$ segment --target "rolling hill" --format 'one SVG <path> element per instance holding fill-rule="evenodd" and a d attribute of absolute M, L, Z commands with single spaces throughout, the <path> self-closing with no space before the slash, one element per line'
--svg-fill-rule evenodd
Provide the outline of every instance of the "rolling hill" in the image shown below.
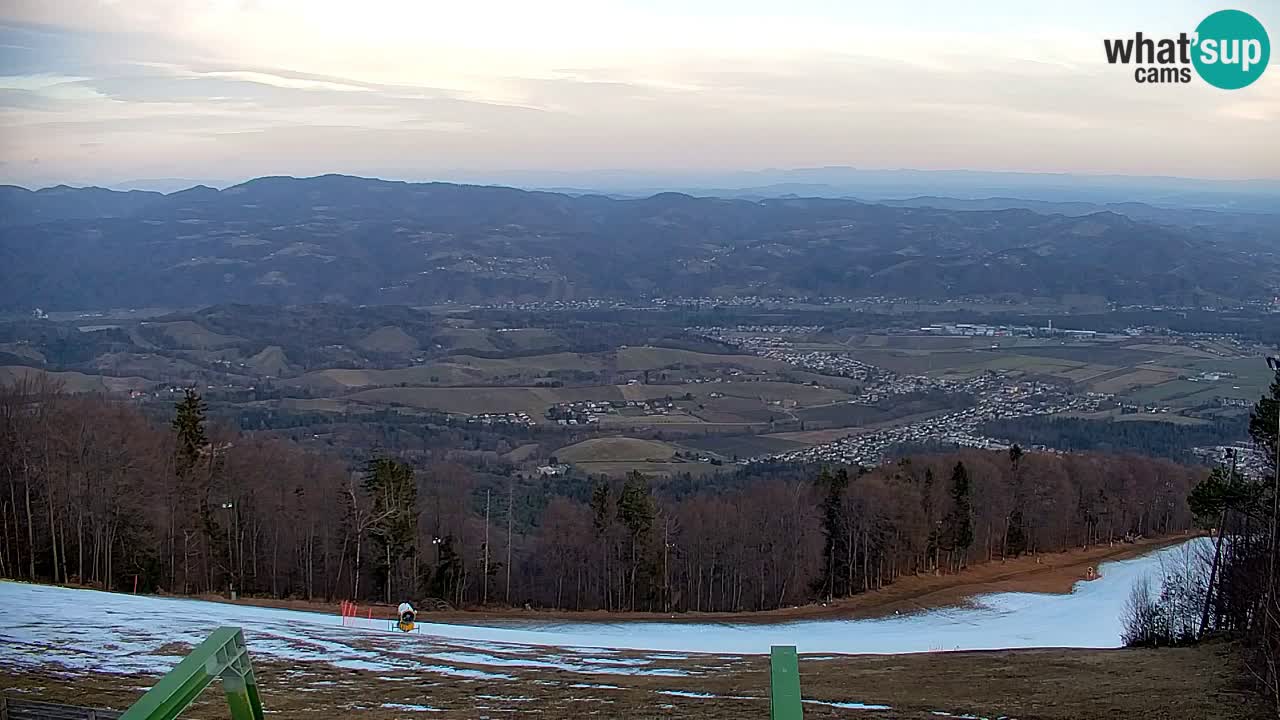
<path fill-rule="evenodd" d="M 664 193 L 638 200 L 437 183 L 414 184 L 341 176 L 262 178 L 222 190 L 202 187 L 167 195 L 64 188 L 37 192 L 3 189 L 0 204 L 12 220 L 0 230 L 0 307 L 62 309 L 152 306 L 186 307 L 229 302 L 277 305 L 305 303 L 418 305 L 448 301 L 477 303 L 666 295 L 783 294 L 817 296 L 883 295 L 942 298 L 969 295 L 1034 297 L 1101 296 L 1117 302 L 1204 305 L 1227 299 L 1269 297 L 1280 284 L 1280 255 L 1260 247 L 1256 233 L 1139 221 L 1110 210 L 1074 216 L 1025 210 L 899 207 L 821 198 L 723 199 Z M 418 338 L 384 334 L 371 337 L 372 345 L 404 351 Z"/>

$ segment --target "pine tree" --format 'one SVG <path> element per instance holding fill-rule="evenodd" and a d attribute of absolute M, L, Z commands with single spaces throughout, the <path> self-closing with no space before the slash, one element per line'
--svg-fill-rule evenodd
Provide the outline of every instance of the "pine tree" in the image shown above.
<path fill-rule="evenodd" d="M 454 536 L 447 535 L 439 541 L 438 550 L 439 560 L 433 573 L 430 588 L 433 596 L 444 599 L 455 605 L 461 605 L 461 580 L 464 568 L 462 558 L 454 548 Z"/>
<path fill-rule="evenodd" d="M 204 428 L 206 407 L 200 395 L 192 389 L 186 389 L 182 400 L 176 404 L 176 414 L 171 426 L 176 435 L 175 470 L 179 476 L 184 476 L 190 472 L 198 462 L 203 453 L 207 451 L 208 441 Z"/>
<path fill-rule="evenodd" d="M 175 434 L 174 465 L 177 492 L 171 509 L 175 517 L 170 538 L 171 557 L 176 556 L 178 543 L 177 536 L 181 532 L 183 591 L 191 591 L 191 562 L 194 555 L 200 559 L 200 571 L 205 589 L 213 589 L 211 552 L 218 546 L 213 539 L 217 533 L 216 521 L 211 508 L 209 495 L 215 472 L 216 455 L 209 443 L 205 429 L 206 404 L 194 389 L 186 389 L 182 400 L 177 403 L 175 416 L 171 426 Z"/>
<path fill-rule="evenodd" d="M 378 458 L 369 462 L 364 483 L 373 500 L 372 515 L 377 520 L 370 525 L 369 532 L 372 538 L 382 546 L 384 564 L 381 570 L 385 572 L 385 602 L 392 602 L 393 581 L 400 560 L 413 552 L 417 521 L 416 497 L 417 491 L 413 468 L 406 463 L 387 458 Z"/>
<path fill-rule="evenodd" d="M 842 468 L 833 474 L 824 467 L 817 479 L 817 484 L 827 491 L 821 504 L 822 516 L 822 531 L 825 539 L 823 552 L 824 561 L 823 572 L 817 588 L 828 601 L 835 597 L 849 594 L 848 580 L 849 574 L 849 542 L 846 530 L 848 525 L 845 510 L 845 495 L 849 485 L 848 471 Z"/>
<path fill-rule="evenodd" d="M 613 518 L 610 487 L 606 481 L 600 480 L 593 489 L 590 505 L 593 513 L 593 527 L 601 553 L 601 577 L 603 584 L 603 590 L 605 609 L 612 610 L 612 586 L 609 570 L 610 540 L 609 536 Z"/>
<path fill-rule="evenodd" d="M 1264 454 L 1268 465 L 1274 466 L 1277 446 L 1277 414 L 1280 410 L 1280 372 L 1277 372 L 1268 392 L 1261 397 L 1255 405 L 1250 415 L 1249 434 L 1257 446 Z M 1273 473 L 1280 470 L 1272 466 Z"/>
<path fill-rule="evenodd" d="M 652 528 L 656 513 L 647 478 L 637 471 L 631 471 L 625 480 L 618 501 L 617 518 L 628 529 L 631 543 L 630 594 L 630 609 L 634 610 L 636 606 L 636 591 L 639 566 L 641 561 L 640 548 Z"/>
<path fill-rule="evenodd" d="M 1021 460 L 1025 454 L 1020 446 L 1016 443 L 1009 448 L 1009 455 L 1012 468 L 1016 473 Z"/>
<path fill-rule="evenodd" d="M 1219 467 L 1213 469 L 1207 477 L 1196 485 L 1188 496 L 1188 505 L 1198 523 L 1205 527 L 1221 527 L 1223 514 L 1229 510 L 1233 510 L 1253 513 L 1265 510 L 1260 506 L 1265 490 L 1264 485 L 1250 480 L 1237 471 L 1234 476 L 1225 468 Z"/>
<path fill-rule="evenodd" d="M 953 503 L 952 511 L 948 519 L 948 534 L 953 555 L 954 568 L 958 569 L 964 566 L 964 557 L 974 540 L 973 519 L 973 511 L 971 501 L 971 485 L 967 470 L 962 461 L 957 463 L 953 469 L 950 492 Z"/>
<path fill-rule="evenodd" d="M 1005 525 L 1001 551 L 1002 555 L 1002 561 L 1009 555 L 1019 556 L 1025 551 L 1026 543 L 1023 514 L 1021 510 L 1024 494 L 1022 475 L 1020 471 L 1021 462 L 1025 454 L 1021 446 L 1016 443 L 1009 448 L 1009 456 L 1012 474 L 1012 499 L 1011 507 L 1005 518 Z"/>

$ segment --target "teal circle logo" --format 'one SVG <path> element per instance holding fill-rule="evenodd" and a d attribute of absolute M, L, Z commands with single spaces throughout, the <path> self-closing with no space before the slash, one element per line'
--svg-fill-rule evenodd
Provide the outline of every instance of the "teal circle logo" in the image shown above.
<path fill-rule="evenodd" d="M 1268 65 L 1270 52 L 1269 38 L 1263 25 L 1250 14 L 1237 10 L 1222 10 L 1207 16 L 1196 28 L 1198 38 L 1192 59 L 1196 71 L 1207 83 L 1221 89 L 1238 89 L 1250 85 L 1262 75 Z"/>

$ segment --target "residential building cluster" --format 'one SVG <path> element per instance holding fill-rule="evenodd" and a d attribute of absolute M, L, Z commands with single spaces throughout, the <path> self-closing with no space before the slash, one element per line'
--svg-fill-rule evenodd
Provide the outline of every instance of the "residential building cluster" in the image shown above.
<path fill-rule="evenodd" d="M 983 435 L 978 429 L 984 423 L 993 419 L 1068 412 L 1096 412 L 1104 401 L 1097 398 L 1063 395 L 1051 386 L 1031 382 L 1027 383 L 1009 383 L 995 391 L 991 389 L 979 395 L 975 406 L 901 426 L 879 429 L 869 433 L 848 436 L 832 442 L 803 449 L 755 459 L 777 461 L 874 465 L 884 461 L 887 450 L 898 444 L 938 443 L 987 449 L 1004 449 L 1010 445 L 1005 441 Z"/>
<path fill-rule="evenodd" d="M 1233 463 L 1232 453 L 1237 472 L 1247 477 L 1258 479 L 1270 476 L 1270 464 L 1265 454 L 1252 445 L 1243 442 L 1232 445 L 1221 445 L 1193 448 L 1192 453 L 1208 465 L 1224 467 L 1230 467 Z"/>
<path fill-rule="evenodd" d="M 590 400 L 556 404 L 546 411 L 547 419 L 557 424 L 573 426 L 599 423 L 600 417 L 609 414 L 624 414 L 630 416 L 651 416 L 668 415 L 677 409 L 672 399 L 662 399 L 599 401 Z"/>
<path fill-rule="evenodd" d="M 856 360 L 843 353 L 827 351 L 815 351 L 795 350 L 792 341 L 777 336 L 781 334 L 809 335 L 822 330 L 821 326 L 745 326 L 723 327 L 716 326 L 686 328 L 690 333 L 736 346 L 759 356 L 783 362 L 798 368 L 822 374 L 846 377 L 859 380 L 869 380 L 882 373 L 879 368 Z M 743 333 L 768 333 L 747 335 Z"/>
<path fill-rule="evenodd" d="M 465 422 L 470 425 L 494 426 L 499 425 L 522 426 L 534 426 L 534 421 L 526 412 L 516 413 L 486 413 L 467 416 Z"/>

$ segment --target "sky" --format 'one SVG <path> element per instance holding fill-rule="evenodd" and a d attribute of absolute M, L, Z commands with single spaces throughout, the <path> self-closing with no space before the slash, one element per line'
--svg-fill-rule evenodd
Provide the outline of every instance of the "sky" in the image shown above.
<path fill-rule="evenodd" d="M 1131 68 L 1106 64 L 1102 38 L 1190 33 L 1204 16 L 1227 6 L 1196 0 L 1083 0 L 1056 4 L 1008 0 L 863 2 L 855 0 L 469 0 L 463 3 L 420 0 L 7 0 L 0 4 L 0 181 L 34 187 L 59 183 L 113 185 L 140 178 L 191 178 L 222 182 L 264 175 L 342 173 L 409 179 L 482 179 L 513 171 L 635 170 L 659 173 L 835 166 L 867 168 L 963 169 L 1230 178 L 1280 178 L 1280 71 L 1273 68 L 1245 90 L 1223 91 L 1204 84 L 1139 85 Z M 1275 40 L 1280 36 L 1280 1 L 1248 0 L 1229 5 L 1255 14 Z"/>

